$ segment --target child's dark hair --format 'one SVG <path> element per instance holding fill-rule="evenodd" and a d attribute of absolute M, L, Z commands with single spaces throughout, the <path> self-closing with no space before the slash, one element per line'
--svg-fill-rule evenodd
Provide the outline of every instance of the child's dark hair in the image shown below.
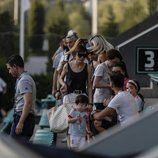
<path fill-rule="evenodd" d="M 89 99 L 86 95 L 82 94 L 81 94 L 77 96 L 75 102 L 76 104 L 83 103 L 88 104 L 89 103 Z"/>

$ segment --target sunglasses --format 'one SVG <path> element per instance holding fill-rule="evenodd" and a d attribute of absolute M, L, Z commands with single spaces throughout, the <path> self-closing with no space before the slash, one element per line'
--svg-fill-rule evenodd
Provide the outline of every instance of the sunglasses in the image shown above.
<path fill-rule="evenodd" d="M 81 57 L 86 58 L 87 56 L 87 54 L 79 53 L 77 53 L 78 57 L 81 58 Z"/>

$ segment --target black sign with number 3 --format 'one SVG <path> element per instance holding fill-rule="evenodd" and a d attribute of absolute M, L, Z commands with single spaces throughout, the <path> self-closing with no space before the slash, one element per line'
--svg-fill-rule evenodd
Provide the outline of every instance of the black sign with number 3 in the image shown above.
<path fill-rule="evenodd" d="M 158 73 L 158 48 L 137 48 L 137 73 Z"/>

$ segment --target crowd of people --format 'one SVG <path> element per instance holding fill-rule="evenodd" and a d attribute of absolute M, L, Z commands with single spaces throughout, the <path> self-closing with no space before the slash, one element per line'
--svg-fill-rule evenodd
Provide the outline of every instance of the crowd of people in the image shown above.
<path fill-rule="evenodd" d="M 57 98 L 55 99 L 60 99 L 63 105 L 72 105 L 68 116 L 69 126 L 67 134 L 68 136 L 67 142 L 70 149 L 78 150 L 80 147 L 82 145 L 89 141 L 89 138 L 107 130 L 117 124 L 121 125 L 121 126 L 128 122 L 133 116 L 138 116 L 142 111 L 144 107 L 144 100 L 143 96 L 139 92 L 140 88 L 139 83 L 135 80 L 130 78 L 127 71 L 125 62 L 124 62 L 120 52 L 111 45 L 104 37 L 100 35 L 96 35 L 89 39 L 79 38 L 77 33 L 73 30 L 69 30 L 66 36 L 62 37 L 58 50 L 54 54 L 52 58 L 53 62 L 54 73 L 53 78 L 52 94 Z"/>
<path fill-rule="evenodd" d="M 52 66 L 54 70 L 52 88 L 52 94 L 56 99 L 61 101 L 61 106 L 63 105 L 69 107 L 67 116 L 69 125 L 67 132 L 67 143 L 69 148 L 73 150 L 78 150 L 83 145 L 90 141 L 96 135 L 116 125 L 124 126 L 133 116 L 138 116 L 141 111 L 142 113 L 144 106 L 144 101 L 143 96 L 139 93 L 140 89 L 139 83 L 128 75 L 127 69 L 120 52 L 116 49 L 101 35 L 96 35 L 89 39 L 79 38 L 77 33 L 71 29 L 67 34 L 68 35 L 62 37 L 57 50 L 52 57 L 53 62 Z M 32 77 L 25 71 L 23 58 L 19 55 L 12 55 L 8 60 L 6 64 L 8 71 L 12 76 L 17 78 L 15 88 L 14 120 L 11 130 L 11 136 L 24 141 L 29 141 L 33 133 L 35 125 L 35 118 L 34 109 L 36 98 L 36 86 Z M 0 79 L 0 95 L 6 91 L 6 84 Z"/>

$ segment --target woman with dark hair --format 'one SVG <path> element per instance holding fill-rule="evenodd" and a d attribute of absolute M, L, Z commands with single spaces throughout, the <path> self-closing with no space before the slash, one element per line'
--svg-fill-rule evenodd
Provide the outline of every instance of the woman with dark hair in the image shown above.
<path fill-rule="evenodd" d="M 129 77 L 126 67 L 125 63 L 122 61 L 120 62 L 115 64 L 112 68 L 112 72 L 119 72 L 124 75 L 125 79 L 124 77 L 124 88 L 122 89 L 126 90 L 127 89 L 126 86 L 129 79 Z"/>
<path fill-rule="evenodd" d="M 91 103 L 92 98 L 91 96 L 92 91 L 91 86 L 91 77 L 90 68 L 88 64 L 84 62 L 87 57 L 87 53 L 86 48 L 81 45 L 78 45 L 78 50 L 76 54 L 76 58 L 73 60 L 65 64 L 63 69 L 61 73 L 59 81 L 61 85 L 61 89 L 60 90 L 63 95 L 64 95 L 63 102 L 64 103 L 73 103 L 75 102 L 75 98 L 70 98 L 68 97 L 73 95 L 71 94 L 79 94 L 83 93 L 88 95 Z"/>

